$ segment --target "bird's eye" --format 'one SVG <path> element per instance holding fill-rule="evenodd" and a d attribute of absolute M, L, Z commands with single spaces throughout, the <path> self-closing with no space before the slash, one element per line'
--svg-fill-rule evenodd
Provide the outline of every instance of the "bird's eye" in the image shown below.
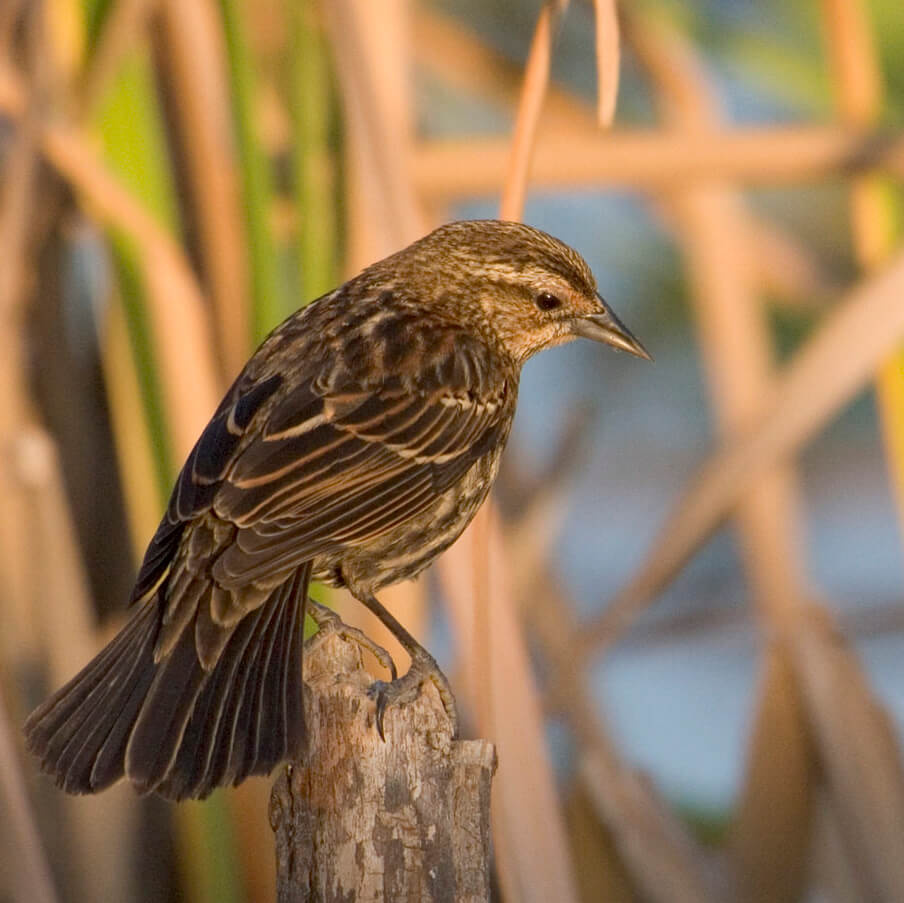
<path fill-rule="evenodd" d="M 555 296 L 547 292 L 543 292 L 538 295 L 535 300 L 535 303 L 539 310 L 546 312 L 554 309 L 560 307 L 562 302 Z"/>

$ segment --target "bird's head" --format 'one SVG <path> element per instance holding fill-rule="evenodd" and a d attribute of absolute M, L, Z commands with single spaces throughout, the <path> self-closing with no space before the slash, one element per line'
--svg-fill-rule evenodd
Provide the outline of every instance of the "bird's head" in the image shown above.
<path fill-rule="evenodd" d="M 407 250 L 414 253 L 412 264 L 430 267 L 435 293 L 457 307 L 459 315 L 477 318 L 495 334 L 504 349 L 520 364 L 536 352 L 584 336 L 650 360 L 649 354 L 598 294 L 594 278 L 585 260 L 566 244 L 541 231 L 520 223 L 487 220 L 454 222 L 444 225 Z"/>

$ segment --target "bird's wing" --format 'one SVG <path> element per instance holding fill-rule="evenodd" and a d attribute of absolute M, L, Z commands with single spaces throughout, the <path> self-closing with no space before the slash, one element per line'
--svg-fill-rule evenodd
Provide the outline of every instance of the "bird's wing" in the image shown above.
<path fill-rule="evenodd" d="M 274 330 L 257 350 L 227 392 L 190 453 L 177 478 L 164 516 L 145 553 L 132 594 L 132 603 L 145 599 L 171 575 L 174 560 L 181 546 L 187 529 L 209 510 L 229 468 L 243 450 L 253 444 L 268 405 L 273 406 L 286 384 L 290 372 L 299 384 L 315 377 L 318 371 L 316 362 L 324 350 L 317 336 L 322 331 L 316 317 L 330 306 L 314 302 Z M 327 302 L 340 295 L 337 291 L 318 300 Z M 307 369 L 297 361 L 308 362 Z"/>
<path fill-rule="evenodd" d="M 281 398 L 256 436 L 233 460 L 212 501 L 216 516 L 239 527 L 233 541 L 212 566 L 215 579 L 222 587 L 237 588 L 287 572 L 314 556 L 343 546 L 363 544 L 418 516 L 502 438 L 509 421 L 512 386 L 491 367 L 482 343 L 462 338 L 437 344 L 422 363 L 416 381 L 393 376 L 365 389 L 339 384 L 324 390 L 320 381 L 305 382 Z"/>
<path fill-rule="evenodd" d="M 352 344 L 355 353 L 311 354 L 303 368 L 279 354 L 259 355 L 252 362 L 227 395 L 191 453 L 179 477 L 165 517 L 146 554 L 135 591 L 135 599 L 164 583 L 166 604 L 157 655 L 165 655 L 188 625 L 195 623 L 198 652 L 204 662 L 214 662 L 235 625 L 297 567 L 320 554 L 367 542 L 420 515 L 482 456 L 506 437 L 516 386 L 482 341 L 453 327 L 425 329 L 421 323 L 406 342 L 404 323 L 385 329 L 391 348 L 375 334 L 367 343 Z M 376 354 L 384 366 L 371 367 Z"/>
<path fill-rule="evenodd" d="M 185 529 L 193 518 L 209 509 L 227 469 L 241 449 L 254 415 L 279 388 L 282 382 L 282 376 L 273 373 L 257 381 L 243 373 L 227 393 L 192 450 L 177 479 L 165 514 L 146 551 L 132 595 L 133 602 L 146 597 L 168 573 Z"/>

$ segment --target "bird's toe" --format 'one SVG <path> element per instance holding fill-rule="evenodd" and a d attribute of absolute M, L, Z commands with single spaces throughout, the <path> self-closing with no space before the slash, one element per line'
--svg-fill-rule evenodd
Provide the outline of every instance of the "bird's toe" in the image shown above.
<path fill-rule="evenodd" d="M 398 678 L 396 666 L 389 652 L 370 638 L 362 631 L 345 623 L 336 612 L 309 597 L 308 602 L 308 611 L 312 618 L 318 626 L 318 631 L 329 632 L 334 632 L 343 639 L 356 645 L 365 651 L 370 652 L 379 663 L 390 672 L 393 682 Z"/>

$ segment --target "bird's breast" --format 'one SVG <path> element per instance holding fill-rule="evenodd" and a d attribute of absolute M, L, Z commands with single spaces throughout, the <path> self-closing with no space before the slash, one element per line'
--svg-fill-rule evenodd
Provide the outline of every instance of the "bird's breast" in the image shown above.
<path fill-rule="evenodd" d="M 497 474 L 502 451 L 501 447 L 481 457 L 455 485 L 438 495 L 436 501 L 423 513 L 389 532 L 359 545 L 348 545 L 332 554 L 318 558 L 314 565 L 314 578 L 334 585 L 359 587 L 374 593 L 384 587 L 416 576 L 429 565 L 458 538 L 473 518 L 485 499 Z"/>

